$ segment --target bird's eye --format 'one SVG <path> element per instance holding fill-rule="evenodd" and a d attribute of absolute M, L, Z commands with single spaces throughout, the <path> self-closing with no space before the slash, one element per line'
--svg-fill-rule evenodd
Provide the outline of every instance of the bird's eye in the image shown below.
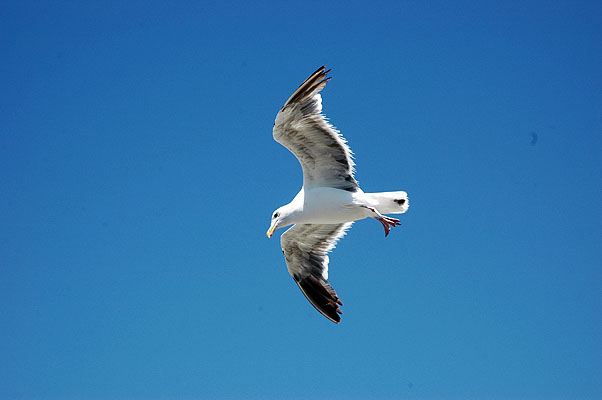
<path fill-rule="evenodd" d="M 277 212 L 275 214 L 274 212 L 273 219 L 278 218 L 280 214 Z"/>

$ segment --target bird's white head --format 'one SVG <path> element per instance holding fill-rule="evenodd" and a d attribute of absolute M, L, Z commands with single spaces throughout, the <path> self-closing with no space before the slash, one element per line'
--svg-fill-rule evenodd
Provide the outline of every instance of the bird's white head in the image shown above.
<path fill-rule="evenodd" d="M 268 238 L 271 238 L 275 230 L 293 224 L 292 217 L 294 213 L 289 204 L 281 207 L 274 211 L 272 215 L 270 228 L 268 230 L 266 234 Z"/>

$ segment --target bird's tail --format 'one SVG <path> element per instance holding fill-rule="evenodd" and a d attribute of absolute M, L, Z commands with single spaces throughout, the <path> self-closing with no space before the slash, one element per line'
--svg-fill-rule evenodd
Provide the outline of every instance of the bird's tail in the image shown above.
<path fill-rule="evenodd" d="M 365 193 L 366 198 L 372 207 L 376 208 L 381 214 L 399 214 L 404 213 L 408 210 L 409 204 L 409 200 L 406 191 L 396 191 L 394 192 Z"/>

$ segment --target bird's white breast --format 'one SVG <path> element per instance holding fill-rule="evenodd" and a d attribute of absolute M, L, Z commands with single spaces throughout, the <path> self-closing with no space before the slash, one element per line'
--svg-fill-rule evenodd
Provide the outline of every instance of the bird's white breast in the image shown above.
<path fill-rule="evenodd" d="M 312 188 L 304 188 L 303 205 L 303 211 L 299 217 L 298 223 L 335 224 L 354 221 L 368 217 L 366 209 L 354 205 L 358 204 L 358 192 L 351 192 L 334 188 L 326 187 L 314 187 Z"/>

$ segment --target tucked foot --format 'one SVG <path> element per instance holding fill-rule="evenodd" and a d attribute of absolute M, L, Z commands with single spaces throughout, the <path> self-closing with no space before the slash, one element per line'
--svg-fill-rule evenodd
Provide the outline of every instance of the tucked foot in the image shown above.
<path fill-rule="evenodd" d="M 400 225 L 400 220 L 395 218 L 393 218 L 386 216 L 381 216 L 377 218 L 376 219 L 383 225 L 385 232 L 385 237 L 387 237 L 392 227 Z"/>

